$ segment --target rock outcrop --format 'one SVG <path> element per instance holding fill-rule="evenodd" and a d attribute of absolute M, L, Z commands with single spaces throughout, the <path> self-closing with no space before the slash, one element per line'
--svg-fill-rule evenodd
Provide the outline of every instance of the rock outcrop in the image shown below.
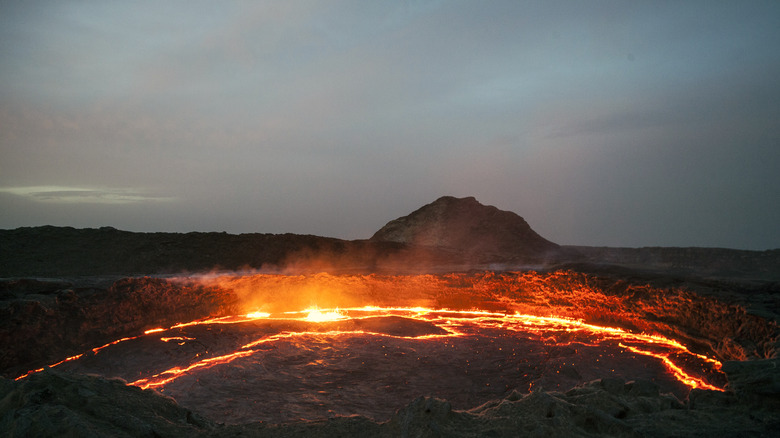
<path fill-rule="evenodd" d="M 491 261 L 511 261 L 523 259 L 539 261 L 562 256 L 562 251 L 560 246 L 543 238 L 533 230 L 523 218 L 512 212 L 500 210 L 493 206 L 484 206 L 473 197 L 459 198 L 444 196 L 406 216 L 391 221 L 374 234 L 370 240 L 376 242 L 398 242 L 417 246 L 434 247 L 457 251 L 478 262 Z"/>
<path fill-rule="evenodd" d="M 121 380 L 46 371 L 16 382 L 0 378 L 0 429 L 4 437 L 167 437 L 194 436 L 201 432 L 212 430 L 215 424 L 197 414 L 178 406 L 174 400 L 148 390 L 144 391 L 136 387 L 128 386 Z"/>

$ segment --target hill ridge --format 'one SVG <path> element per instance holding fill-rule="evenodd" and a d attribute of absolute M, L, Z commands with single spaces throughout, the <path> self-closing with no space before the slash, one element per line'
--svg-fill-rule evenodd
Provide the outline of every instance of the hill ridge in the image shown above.
<path fill-rule="evenodd" d="M 544 238 L 534 231 L 522 217 L 513 212 L 501 210 L 494 206 L 480 204 L 474 197 L 457 198 L 452 196 L 442 196 L 433 202 L 422 207 L 407 215 L 390 221 L 373 235 L 370 240 L 403 243 L 412 245 L 429 246 L 465 251 L 471 253 L 498 254 L 506 256 L 525 255 L 540 255 L 560 251 L 560 246 Z"/>

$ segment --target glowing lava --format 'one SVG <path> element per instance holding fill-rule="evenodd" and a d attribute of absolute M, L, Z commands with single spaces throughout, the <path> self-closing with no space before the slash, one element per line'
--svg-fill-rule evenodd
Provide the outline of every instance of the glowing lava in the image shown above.
<path fill-rule="evenodd" d="M 138 386 L 143 389 L 162 386 L 174 380 L 181 375 L 200 368 L 209 368 L 216 365 L 228 363 L 238 358 L 248 356 L 254 354 L 255 350 L 244 350 L 221 356 L 213 357 L 194 363 L 184 368 L 175 367 L 158 374 L 150 378 L 143 378 L 131 383 L 131 385 Z"/>
<path fill-rule="evenodd" d="M 308 313 L 304 320 L 311 322 L 320 322 L 335 321 L 342 320 L 348 317 L 337 309 L 323 312 L 316 308 L 311 309 L 307 309 Z"/>
<path fill-rule="evenodd" d="M 81 358 L 85 354 L 81 354 L 75 355 L 64 359 L 58 362 L 51 364 L 47 366 L 48 368 L 52 368 L 60 365 L 64 363 L 74 361 Z M 43 371 L 46 367 L 42 367 L 37 369 L 31 370 L 24 374 L 16 378 L 17 381 L 24 378 L 29 376 L 29 375 Z"/>
<path fill-rule="evenodd" d="M 491 330 L 519 336 L 523 333 L 534 333 L 542 337 L 552 339 L 556 345 L 572 344 L 593 346 L 608 342 L 631 353 L 652 358 L 659 361 L 676 380 L 690 388 L 723 390 L 704 379 L 703 375 L 713 376 L 719 374 L 721 364 L 716 360 L 690 351 L 677 341 L 662 336 L 629 332 L 619 328 L 598 326 L 575 319 L 488 311 L 476 309 L 468 310 L 439 309 L 419 307 L 387 307 L 368 306 L 354 308 L 332 309 L 310 308 L 302 311 L 273 314 L 259 311 L 237 316 L 215 318 L 176 324 L 168 328 L 156 328 L 145 331 L 143 335 L 122 338 L 91 350 L 91 355 L 103 354 L 105 349 L 127 341 L 155 340 L 184 346 L 189 342 L 197 342 L 197 336 L 183 330 L 198 327 L 208 330 L 233 324 L 252 324 L 263 321 L 287 324 L 283 330 L 273 333 L 265 333 L 226 354 L 205 352 L 208 357 L 198 358 L 190 363 L 153 372 L 130 383 L 143 388 L 162 388 L 184 375 L 223 365 L 255 355 L 264 344 L 271 345 L 284 340 L 298 339 L 305 343 L 313 339 L 328 339 L 350 337 L 394 338 L 414 342 L 433 342 L 450 338 L 466 338 L 484 330 Z M 423 333 L 396 331 L 399 321 L 410 321 L 427 327 Z M 86 355 L 80 354 L 50 365 L 52 367 L 81 359 Z M 706 370 L 694 376 L 683 368 Z M 19 377 L 23 378 L 42 369 L 37 369 Z"/>

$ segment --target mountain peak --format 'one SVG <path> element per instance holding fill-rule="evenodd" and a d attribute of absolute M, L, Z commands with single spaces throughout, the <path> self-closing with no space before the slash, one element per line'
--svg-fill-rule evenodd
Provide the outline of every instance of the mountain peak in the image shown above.
<path fill-rule="evenodd" d="M 492 254 L 509 256 L 526 255 L 542 255 L 559 249 L 558 245 L 545 239 L 532 230 L 525 220 L 513 212 L 500 210 L 496 207 L 483 205 L 473 197 L 458 198 L 451 196 L 443 196 L 408 215 L 389 222 L 371 237 L 371 241 L 387 241 L 452 249 L 472 253 Z"/>

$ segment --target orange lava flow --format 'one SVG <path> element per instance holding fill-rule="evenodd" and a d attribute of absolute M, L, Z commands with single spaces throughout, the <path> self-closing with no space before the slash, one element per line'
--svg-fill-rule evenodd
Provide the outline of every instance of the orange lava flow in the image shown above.
<path fill-rule="evenodd" d="M 655 357 L 661 360 L 665 365 L 675 376 L 679 380 L 692 388 L 699 388 L 719 391 L 723 391 L 723 389 L 713 386 L 702 380 L 691 376 L 684 371 L 678 366 L 672 362 L 667 355 L 656 353 L 649 351 L 640 349 L 632 346 L 629 346 L 622 344 L 619 345 L 635 353 Z"/>
<path fill-rule="evenodd" d="M 131 383 L 131 385 L 138 386 L 144 389 L 154 387 L 162 386 L 174 380 L 181 375 L 198 368 L 209 368 L 216 365 L 228 363 L 238 358 L 248 356 L 254 354 L 256 350 L 244 350 L 224 355 L 205 359 L 195 363 L 185 368 L 176 367 L 155 375 L 150 378 L 143 378 Z"/>
<path fill-rule="evenodd" d="M 51 364 L 47 366 L 48 368 L 52 368 L 67 362 L 73 361 L 78 359 L 82 357 L 84 353 L 76 355 L 64 359 L 56 363 Z M 17 381 L 26 377 L 32 374 L 37 373 L 43 371 L 46 367 L 42 367 L 42 368 L 31 370 L 24 374 L 16 378 Z"/>
<path fill-rule="evenodd" d="M 158 328 L 145 331 L 143 335 L 123 338 L 93 349 L 91 354 L 97 354 L 111 345 L 145 336 L 153 336 L 180 328 L 200 325 L 231 324 L 259 320 L 296 321 L 314 325 L 299 331 L 286 331 L 266 336 L 243 345 L 232 353 L 202 359 L 183 367 L 174 367 L 130 383 L 143 389 L 161 387 L 190 372 L 225 364 L 255 354 L 259 345 L 285 339 L 307 337 L 366 336 L 391 337 L 418 341 L 467 336 L 467 326 L 523 332 L 546 333 L 582 332 L 590 338 L 617 341 L 619 346 L 632 352 L 660 360 L 673 377 L 688 387 L 724 391 L 719 388 L 689 374 L 669 357 L 674 354 L 683 354 L 693 356 L 719 370 L 721 365 L 717 360 L 690 352 L 687 347 L 676 341 L 659 335 L 629 332 L 619 328 L 600 326 L 569 318 L 539 316 L 516 313 L 512 314 L 476 309 L 464 310 L 439 309 L 419 307 L 385 307 L 368 306 L 342 309 L 325 309 L 311 308 L 300 311 L 271 314 L 263 312 L 253 312 L 248 314 L 208 319 L 176 324 L 168 328 Z M 389 317 L 401 317 L 429 323 L 439 329 L 441 333 L 403 336 L 368 330 L 357 324 L 361 319 Z M 194 338 L 183 336 L 161 336 L 161 342 L 179 341 L 183 343 Z M 78 359 L 84 355 L 76 355 L 49 366 L 51 367 Z M 661 349 L 669 352 L 655 352 L 642 347 Z M 44 368 L 21 375 L 18 380 Z M 320 324 L 335 324 L 332 328 Z"/>
<path fill-rule="evenodd" d="M 100 351 L 112 345 L 115 345 L 122 342 L 138 338 L 139 336 L 135 336 L 131 337 L 124 337 L 108 343 L 99 347 L 96 347 L 92 349 L 92 353 L 96 354 Z"/>
<path fill-rule="evenodd" d="M 611 337 L 628 341 L 633 341 L 640 342 L 644 344 L 654 344 L 663 345 L 683 353 L 691 355 L 696 357 L 703 361 L 711 363 L 715 369 L 719 370 L 722 366 L 721 362 L 703 355 L 691 352 L 687 347 L 675 340 L 658 335 L 628 332 L 620 328 L 606 327 L 585 323 L 580 320 L 552 317 L 541 317 L 529 315 L 522 315 L 517 314 L 512 315 L 520 320 L 525 324 L 530 325 L 538 324 L 540 325 L 553 323 L 562 325 L 567 331 L 586 330 L 600 334 L 605 337 Z M 657 355 L 643 350 L 633 352 L 661 358 Z M 620 345 L 626 349 L 631 347 L 621 344 Z M 687 386 L 697 387 L 692 385 Z"/>
<path fill-rule="evenodd" d="M 182 336 L 177 336 L 173 337 L 161 337 L 160 340 L 164 342 L 169 342 L 173 341 L 178 342 L 182 342 L 190 340 L 195 340 L 195 338 Z"/>

